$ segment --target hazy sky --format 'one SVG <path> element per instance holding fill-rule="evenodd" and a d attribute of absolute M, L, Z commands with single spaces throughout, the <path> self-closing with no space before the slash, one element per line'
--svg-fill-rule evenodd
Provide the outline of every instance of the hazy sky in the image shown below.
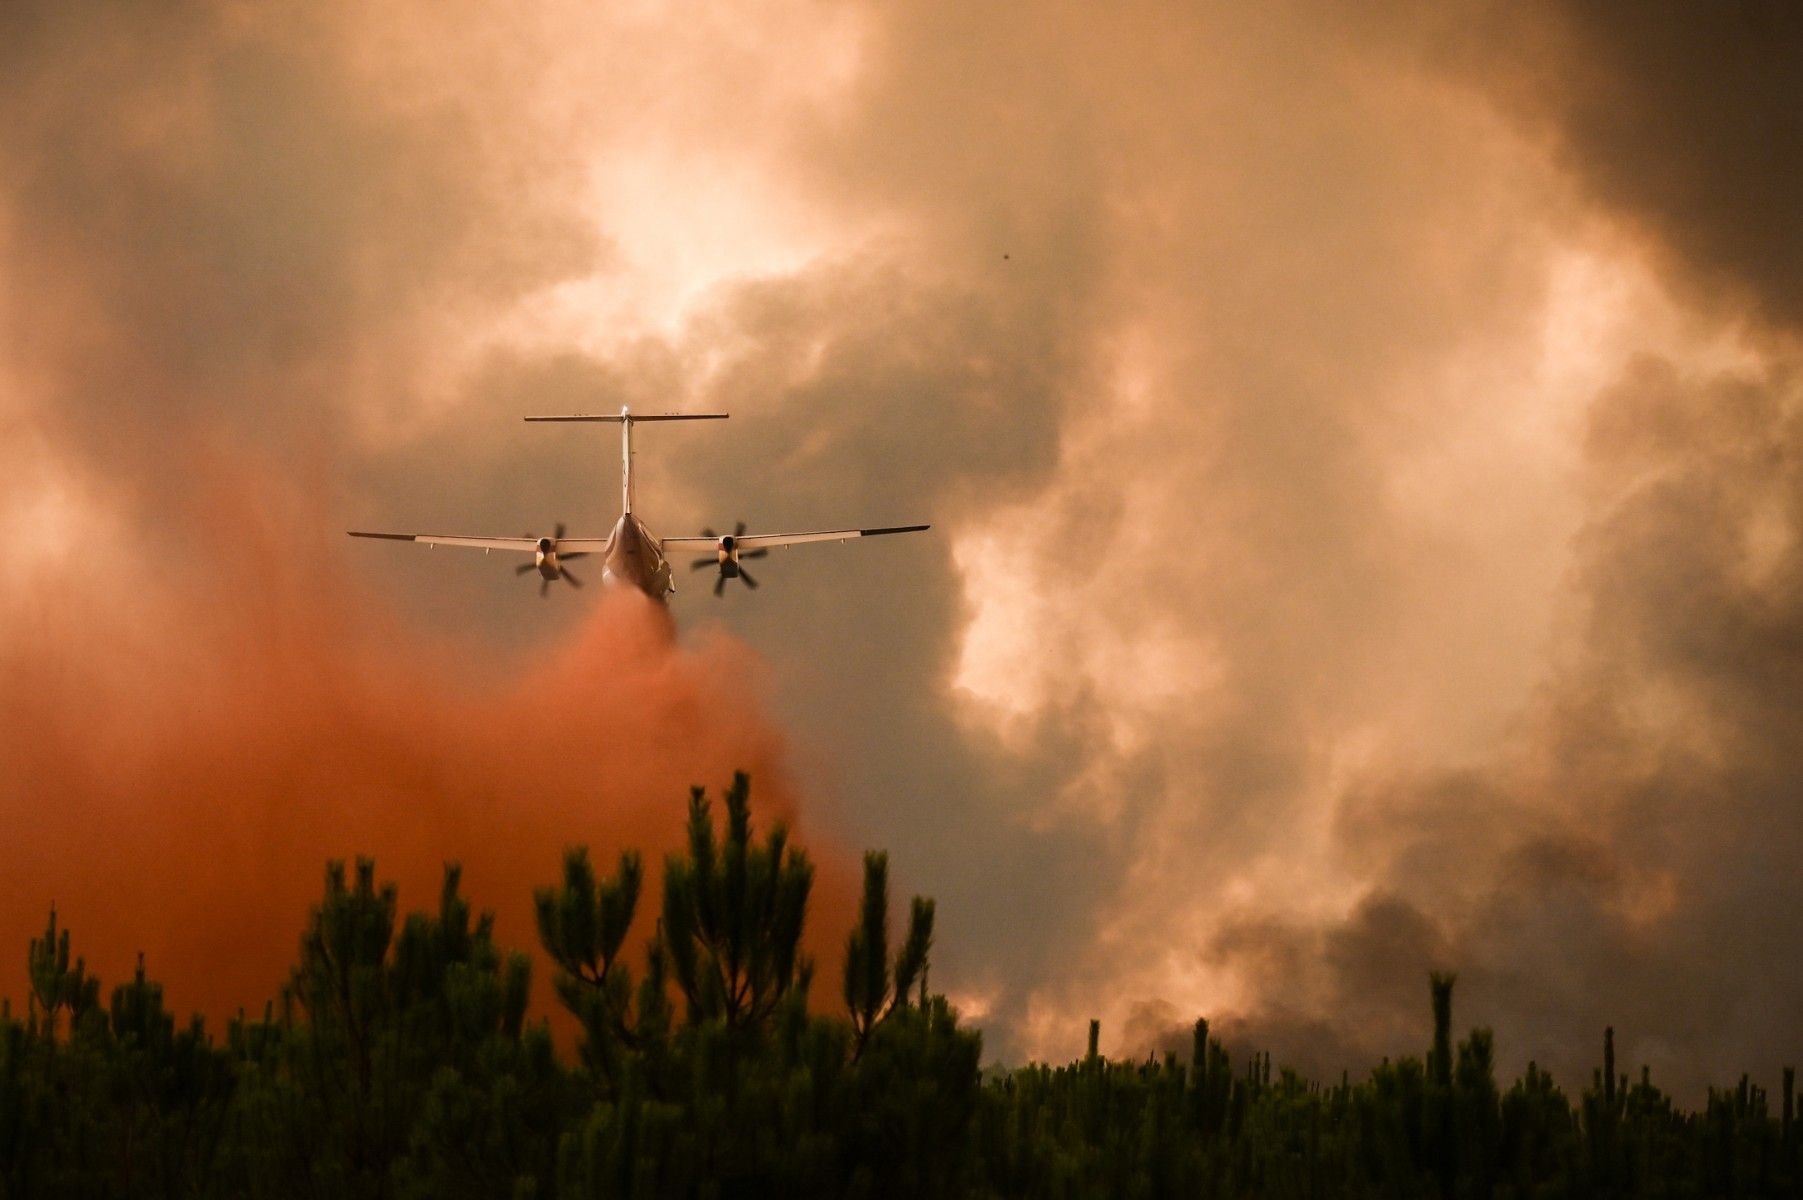
<path fill-rule="evenodd" d="M 1803 723 L 1792 700 L 1803 682 L 1803 232 L 1803 14 L 1780 3 L 1505 4 L 611 3 L 8 4 L 0 14 L 0 792 L 13 833 L 0 856 L 0 945 L 22 945 L 53 898 L 110 979 L 143 947 L 179 1000 L 225 1010 L 272 990 L 327 855 L 370 851 L 424 905 L 439 859 L 466 859 L 468 887 L 524 943 L 524 900 L 568 841 L 667 847 L 678 833 L 683 787 L 751 766 L 768 812 L 796 818 L 822 866 L 819 953 L 831 957 L 858 847 L 887 847 L 897 887 L 939 898 L 934 981 L 984 1027 L 991 1056 L 1072 1056 L 1095 1015 L 1111 1052 L 1144 1052 L 1198 1015 L 1316 1071 L 1423 1048 L 1428 969 L 1459 971 L 1458 1023 L 1494 1025 L 1506 1068 L 1536 1058 L 1577 1083 L 1611 1021 L 1625 1060 L 1687 1090 L 1803 1053 Z M 523 425 L 520 415 L 618 406 L 731 411 L 730 424 L 649 428 L 640 439 L 640 509 L 657 532 L 933 521 L 931 534 L 778 553 L 755 595 L 680 578 L 674 644 L 653 613 L 562 588 L 546 602 L 496 558 L 348 541 L 345 527 L 600 534 L 617 512 L 617 453 L 608 430 Z"/>

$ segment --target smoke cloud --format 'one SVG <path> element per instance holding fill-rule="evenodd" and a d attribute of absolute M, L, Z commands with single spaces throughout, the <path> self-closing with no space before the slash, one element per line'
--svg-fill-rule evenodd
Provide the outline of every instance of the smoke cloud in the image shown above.
<path fill-rule="evenodd" d="M 1786 97 L 1803 49 L 1803 16 L 1792 6 L 1749 0 L 1705 10 L 1670 1 L 1635 6 L 1601 6 L 1552 0 L 1523 6 L 1482 6 L 1465 28 L 1489 43 L 1471 74 L 1508 106 L 1551 131 L 1561 161 L 1633 232 L 1662 255 L 1681 283 L 1719 305 L 1743 307 L 1778 327 L 1794 329 L 1803 316 L 1803 273 L 1791 199 L 1803 181 L 1803 120 Z M 1458 51 L 1461 57 L 1476 50 L 1475 39 Z"/>
<path fill-rule="evenodd" d="M 1797 322 L 1795 17 L 1775 6 L 1597 6 L 1059 5 L 761 3 L 654 9 L 543 1 L 502 23 L 481 7 L 170 8 L 121 18 L 81 5 L 9 9 L 0 107 L 3 414 L 20 483 L 4 517 L 17 536 L 8 631 L 18 779 L 46 779 L 73 754 L 75 796 L 160 795 L 239 756 L 187 758 L 165 747 L 261 746 L 249 776 L 284 798 L 315 778 L 348 799 L 293 827 L 296 844 L 508 842 L 503 812 L 582 821 L 585 777 L 618 781 L 607 811 L 647 812 L 742 764 L 830 842 L 887 846 L 901 887 L 940 898 L 935 974 L 1007 1058 L 1075 1055 L 1094 1015 L 1110 1050 L 1141 1051 L 1196 1017 L 1320 1071 L 1423 1048 L 1427 970 L 1459 971 L 1458 1020 L 1495 1026 L 1505 1068 L 1532 1058 L 1579 1082 L 1608 1022 L 1624 1055 L 1681 1089 L 1797 1056 L 1795 767 L 1787 698 L 1797 670 Z M 935 522 L 932 535 L 772 556 L 755 597 L 682 587 L 677 645 L 633 613 L 543 604 L 485 561 L 307 540 L 319 528 L 600 528 L 613 517 L 612 447 L 517 422 L 519 414 L 623 404 L 732 411 L 727 430 L 658 429 L 642 443 L 640 499 L 655 530 Z M 86 776 L 107 760 L 67 748 L 90 711 L 154 792 Z M 565 783 L 530 784 L 562 727 L 591 730 Z M 191 736 L 157 688 L 177 673 L 199 698 Z M 620 746 L 681 746 L 633 777 Z M 96 548 L 135 552 L 93 578 Z"/>

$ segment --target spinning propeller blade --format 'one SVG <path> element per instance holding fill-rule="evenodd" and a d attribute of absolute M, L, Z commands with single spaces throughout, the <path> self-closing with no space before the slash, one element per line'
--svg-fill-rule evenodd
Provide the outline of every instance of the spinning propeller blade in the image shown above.
<path fill-rule="evenodd" d="M 565 554 L 558 552 L 558 544 L 566 534 L 567 525 L 562 521 L 555 523 L 553 533 L 549 539 L 538 538 L 541 542 L 549 541 L 549 553 L 557 559 L 557 577 L 578 589 L 583 586 L 581 580 L 570 574 L 563 566 L 564 562 L 587 557 L 592 552 L 578 551 Z M 516 576 L 522 576 L 540 569 L 537 558 L 533 561 L 514 568 Z M 541 599 L 548 597 L 550 578 L 541 578 L 540 593 Z M 536 536 L 529 533 L 523 536 L 530 538 Z"/>
<path fill-rule="evenodd" d="M 740 551 L 735 546 L 733 552 L 724 559 L 718 556 L 698 559 L 691 563 L 691 570 L 697 571 L 710 567 L 718 568 L 719 574 L 712 592 L 717 597 L 723 596 L 727 580 L 735 577 L 743 581 L 748 589 L 755 589 L 760 585 L 744 571 L 742 560 L 764 557 L 769 551 L 763 547 Z M 743 538 L 748 524 L 742 520 L 735 523 L 731 539 Z M 701 531 L 703 537 L 719 540 L 721 536 L 709 527 Z"/>

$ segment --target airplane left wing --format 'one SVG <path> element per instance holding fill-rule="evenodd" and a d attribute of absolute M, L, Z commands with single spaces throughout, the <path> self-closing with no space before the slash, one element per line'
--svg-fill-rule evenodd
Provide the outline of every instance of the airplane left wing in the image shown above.
<path fill-rule="evenodd" d="M 778 534 L 748 534 L 736 536 L 733 540 L 739 550 L 777 547 L 814 542 L 841 541 L 856 538 L 927 530 L 931 526 L 922 524 L 913 526 L 837 530 Z M 720 541 L 719 537 L 675 537 L 662 539 L 662 548 L 667 553 L 711 554 L 719 551 Z"/>
<path fill-rule="evenodd" d="M 453 535 L 419 534 L 357 531 L 348 531 L 349 536 L 414 542 L 432 545 L 444 545 L 532 553 L 538 549 L 538 539 L 531 537 L 507 537 L 493 538 Z M 604 538 L 560 538 L 555 543 L 558 553 L 577 552 L 592 552 L 603 548 L 608 540 Z"/>

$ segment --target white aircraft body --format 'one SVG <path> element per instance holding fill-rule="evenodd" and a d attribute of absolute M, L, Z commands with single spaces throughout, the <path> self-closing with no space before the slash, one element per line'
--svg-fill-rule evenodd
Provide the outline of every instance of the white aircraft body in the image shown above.
<path fill-rule="evenodd" d="M 661 603 L 675 590 L 669 556 L 676 554 L 695 555 L 694 569 L 715 566 L 718 572 L 713 594 L 720 596 L 728 579 L 738 578 L 753 589 L 758 584 L 743 568 L 742 559 L 761 557 L 775 547 L 927 530 L 929 525 L 844 529 L 782 534 L 746 534 L 741 523 L 732 535 L 707 532 L 697 537 L 657 538 L 634 513 L 633 426 L 641 422 L 726 419 L 727 413 L 636 415 L 624 406 L 618 414 L 525 417 L 528 422 L 603 422 L 620 424 L 622 440 L 622 514 L 607 538 L 563 537 L 563 525 L 558 525 L 553 536 L 501 537 L 350 531 L 349 536 L 532 554 L 533 561 L 516 567 L 517 575 L 536 570 L 541 577 L 541 596 L 558 578 L 576 587 L 582 586 L 565 564 L 594 554 L 603 557 L 603 583 L 634 587 Z"/>

